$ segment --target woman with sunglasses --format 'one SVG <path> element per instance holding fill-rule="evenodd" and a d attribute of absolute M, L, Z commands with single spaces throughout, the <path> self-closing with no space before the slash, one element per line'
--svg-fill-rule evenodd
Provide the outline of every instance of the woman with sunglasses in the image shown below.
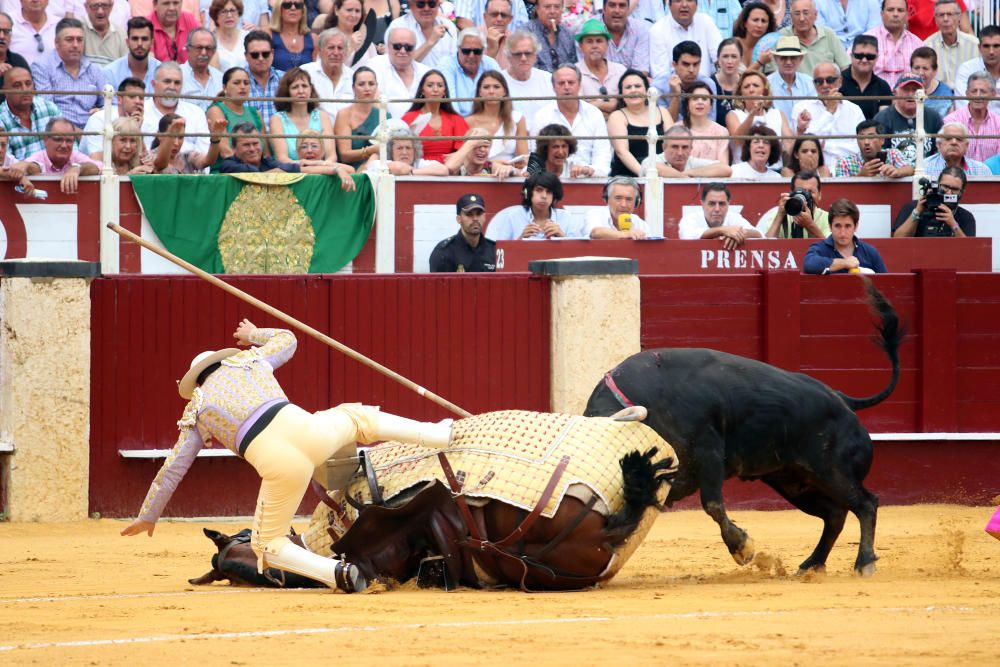
<path fill-rule="evenodd" d="M 241 26 L 241 19 L 244 8 L 242 0 L 212 0 L 209 10 L 209 16 L 216 27 L 215 31 L 217 50 L 210 63 L 213 66 L 224 72 L 233 67 L 245 68 L 247 64 L 244 46 L 244 38 L 247 33 Z"/>
<path fill-rule="evenodd" d="M 755 47 L 760 39 L 766 35 L 772 33 L 777 29 L 774 15 L 770 7 L 763 2 L 755 0 L 744 5 L 733 29 L 733 37 L 740 42 L 742 49 L 742 62 L 745 67 L 758 67 L 754 58 Z M 760 63 L 766 64 L 767 60 Z"/>
<path fill-rule="evenodd" d="M 442 73 L 437 70 L 430 70 L 424 74 L 418 86 L 417 99 L 401 119 L 420 137 L 448 136 L 463 137 L 469 130 L 466 120 L 455 112 L 450 102 L 429 101 L 435 98 L 445 98 L 450 97 L 446 81 Z M 423 144 L 424 158 L 444 163 L 445 156 L 459 150 L 463 144 L 462 139 L 447 139 L 443 140 L 425 140 Z"/>
<path fill-rule="evenodd" d="M 379 147 L 371 142 L 369 137 L 375 134 L 379 123 L 379 115 L 377 106 L 364 100 L 378 100 L 378 84 L 374 71 L 366 66 L 361 66 L 353 72 L 353 94 L 355 101 L 340 110 L 337 114 L 334 133 L 339 136 L 353 135 L 351 139 L 340 138 L 336 140 L 337 151 L 341 160 L 357 169 L 368 159 L 379 154 Z"/>
<path fill-rule="evenodd" d="M 493 163 L 512 164 L 518 156 L 518 166 L 525 166 L 529 149 L 526 122 L 522 113 L 513 109 L 506 78 L 500 73 L 494 70 L 488 70 L 482 74 L 477 85 L 475 96 L 490 99 L 473 102 L 472 113 L 465 119 L 470 129 L 483 128 L 492 136 L 516 136 L 516 139 L 493 139 L 488 157 Z"/>
<path fill-rule="evenodd" d="M 740 77 L 736 90 L 737 97 L 734 101 L 734 108 L 726 115 L 726 125 L 731 137 L 730 150 L 733 166 L 743 161 L 742 152 L 743 139 L 735 138 L 748 135 L 751 128 L 761 124 L 770 128 L 776 136 L 791 137 L 792 133 L 784 114 L 772 105 L 770 84 L 764 74 L 755 70 L 746 70 Z M 791 148 L 791 140 L 787 140 L 787 148 Z M 745 99 L 756 97 L 763 99 Z"/>
<path fill-rule="evenodd" d="M 781 171 L 781 175 L 789 178 L 802 171 L 814 171 L 824 178 L 831 178 L 832 174 L 825 164 L 821 143 L 819 137 L 812 135 L 801 135 L 795 139 L 789 162 Z"/>
<path fill-rule="evenodd" d="M 292 101 L 275 101 L 276 112 L 269 121 L 269 130 L 271 134 L 287 136 L 283 139 L 277 138 L 272 140 L 273 155 L 280 162 L 290 162 L 299 160 L 295 142 L 298 135 L 305 130 L 311 130 L 327 136 L 334 135 L 333 125 L 328 114 L 319 108 L 318 98 L 308 73 L 297 66 L 285 73 L 279 82 L 276 97 L 291 97 Z M 332 160 L 336 160 L 336 145 L 331 137 L 323 139 L 325 154 Z"/>
<path fill-rule="evenodd" d="M 729 133 L 726 128 L 712 120 L 710 116 L 714 103 L 711 97 L 712 91 L 708 83 L 700 80 L 682 86 L 681 114 L 683 125 L 692 131 L 694 137 L 714 137 L 706 139 L 693 139 L 692 144 L 691 157 L 707 159 L 729 165 Z"/>
<path fill-rule="evenodd" d="M 618 138 L 610 140 L 614 153 L 611 163 L 610 176 L 641 176 L 641 163 L 648 155 L 648 144 L 646 137 L 649 127 L 649 104 L 647 96 L 649 81 L 645 74 L 635 69 L 627 69 L 619 80 L 617 108 L 609 115 L 607 123 L 609 136 L 623 136 L 642 137 L 628 139 Z M 667 108 L 657 106 L 658 123 L 655 128 L 657 136 L 661 138 L 665 129 L 674 123 Z M 657 154 L 662 153 L 662 139 L 658 139 L 656 145 Z"/>
<path fill-rule="evenodd" d="M 313 39 L 307 21 L 304 0 L 275 0 L 275 9 L 272 13 L 271 28 L 274 54 L 273 67 L 280 71 L 287 71 L 312 61 L 314 53 Z"/>
<path fill-rule="evenodd" d="M 244 123 L 251 123 L 258 131 L 263 132 L 263 122 L 259 110 L 247 104 L 250 92 L 250 83 L 249 74 L 242 67 L 232 67 L 223 73 L 223 88 L 218 98 L 211 104 L 206 112 L 206 118 L 209 124 L 225 119 L 227 134 L 232 132 L 233 128 Z M 218 172 L 222 160 L 232 155 L 233 150 L 229 137 L 221 137 L 218 159 L 212 166 L 212 173 Z M 270 154 L 265 141 L 264 150 L 265 154 Z"/>

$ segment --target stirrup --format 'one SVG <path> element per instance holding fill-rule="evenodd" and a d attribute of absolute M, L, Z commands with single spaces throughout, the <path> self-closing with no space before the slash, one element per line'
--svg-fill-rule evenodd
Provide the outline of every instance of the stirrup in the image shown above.
<path fill-rule="evenodd" d="M 362 592 L 369 586 L 366 578 L 356 566 L 341 558 L 335 565 L 335 579 L 337 588 L 346 593 Z"/>

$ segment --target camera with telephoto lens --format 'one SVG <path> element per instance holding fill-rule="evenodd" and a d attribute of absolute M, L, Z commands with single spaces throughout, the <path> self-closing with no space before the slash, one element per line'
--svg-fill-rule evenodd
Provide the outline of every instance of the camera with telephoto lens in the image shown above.
<path fill-rule="evenodd" d="M 788 198 L 785 203 L 785 212 L 789 215 L 794 217 L 797 216 L 807 209 L 812 211 L 814 207 L 814 202 L 810 192 L 801 188 L 796 188 L 791 191 Z"/>
<path fill-rule="evenodd" d="M 959 195 L 943 190 L 938 183 L 922 177 L 919 182 L 921 189 L 921 195 L 924 199 L 923 211 L 919 217 L 919 222 L 924 224 L 924 236 L 931 237 L 949 237 L 954 236 L 954 232 L 948 224 L 937 219 L 936 215 L 940 206 L 945 205 L 954 212 L 957 208 Z"/>

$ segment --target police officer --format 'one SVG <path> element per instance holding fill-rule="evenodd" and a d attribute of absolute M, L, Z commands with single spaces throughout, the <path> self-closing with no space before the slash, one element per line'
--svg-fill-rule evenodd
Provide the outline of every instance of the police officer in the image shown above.
<path fill-rule="evenodd" d="M 456 218 L 461 230 L 453 236 L 439 242 L 432 252 L 430 258 L 430 271 L 435 272 L 492 272 L 496 270 L 496 243 L 482 235 L 485 224 L 485 202 L 479 194 L 466 194 L 459 198 L 456 204 Z"/>

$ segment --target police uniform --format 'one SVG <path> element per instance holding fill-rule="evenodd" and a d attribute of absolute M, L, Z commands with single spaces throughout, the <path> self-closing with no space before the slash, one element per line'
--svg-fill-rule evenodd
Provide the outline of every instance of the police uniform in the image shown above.
<path fill-rule="evenodd" d="M 435 272 L 494 272 L 496 268 L 496 242 L 481 235 L 479 242 L 476 247 L 470 246 L 461 231 L 453 236 L 439 242 L 432 252 L 430 258 L 430 271 Z"/>

